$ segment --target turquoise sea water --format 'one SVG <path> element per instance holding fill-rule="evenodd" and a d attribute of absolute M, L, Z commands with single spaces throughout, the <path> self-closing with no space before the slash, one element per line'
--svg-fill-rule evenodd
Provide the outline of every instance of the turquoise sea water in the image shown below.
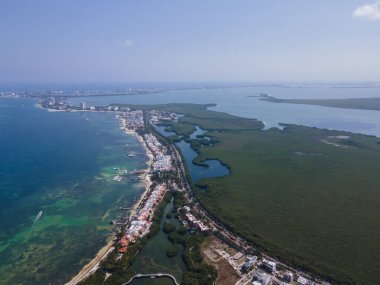
<path fill-rule="evenodd" d="M 146 158 L 144 154 L 131 158 L 127 156 L 128 152 L 145 153 L 136 139 L 121 132 L 113 114 L 103 113 L 72 113 L 50 112 L 35 107 L 35 100 L 0 98 L 0 277 L 0 284 L 61 284 L 70 279 L 104 245 L 112 230 L 109 222 L 120 214 L 119 206 L 130 206 L 143 190 L 143 186 L 131 181 L 118 182 L 111 181 L 115 172 L 114 167 L 120 167 L 131 170 L 146 167 Z"/>

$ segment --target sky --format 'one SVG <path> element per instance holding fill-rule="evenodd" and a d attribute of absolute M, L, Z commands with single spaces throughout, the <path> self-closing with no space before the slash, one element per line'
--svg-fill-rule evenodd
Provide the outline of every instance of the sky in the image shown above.
<path fill-rule="evenodd" d="M 380 81 L 380 1 L 372 0 L 161 0 L 61 0 L 0 0 L 0 82 L 160 82 L 218 81 L 223 82 L 243 81 L 254 82 L 341 82 Z"/>

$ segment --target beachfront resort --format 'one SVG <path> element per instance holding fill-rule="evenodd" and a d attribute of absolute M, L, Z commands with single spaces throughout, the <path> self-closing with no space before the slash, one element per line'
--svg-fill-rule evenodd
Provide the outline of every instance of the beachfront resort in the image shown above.
<path fill-rule="evenodd" d="M 127 252 L 129 244 L 135 242 L 147 234 L 150 229 L 156 208 L 163 198 L 168 190 L 166 183 L 158 184 L 153 184 L 150 180 L 150 175 L 157 173 L 169 172 L 174 170 L 171 155 L 169 155 L 166 147 L 151 133 L 146 133 L 142 135 L 138 132 L 144 128 L 144 113 L 140 110 L 133 111 L 127 108 L 126 112 L 121 113 L 118 117 L 121 121 L 122 129 L 129 133 L 133 132 L 138 136 L 140 141 L 142 142 L 147 153 L 150 158 L 150 162 L 147 170 L 146 179 L 147 179 L 146 190 L 136 208 L 135 214 L 130 217 L 125 224 L 126 228 L 125 232 L 119 242 L 120 246 L 118 250 L 119 253 L 123 253 Z"/>
<path fill-rule="evenodd" d="M 153 189 L 148 196 L 140 209 L 138 209 L 136 216 L 131 219 L 123 237 L 119 241 L 121 247 L 118 249 L 119 253 L 124 253 L 128 250 L 128 246 L 130 242 L 134 242 L 148 233 L 152 223 L 151 221 L 153 217 L 155 210 L 157 206 L 164 196 L 167 190 L 167 188 L 163 185 L 156 185 Z"/>

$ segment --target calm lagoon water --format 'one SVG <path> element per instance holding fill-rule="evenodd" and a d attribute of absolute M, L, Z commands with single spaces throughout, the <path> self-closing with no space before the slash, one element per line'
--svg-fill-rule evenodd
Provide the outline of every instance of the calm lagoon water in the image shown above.
<path fill-rule="evenodd" d="M 159 133 L 163 135 L 164 136 L 168 137 L 169 136 L 176 135 L 176 133 L 171 131 L 166 131 L 166 126 L 155 126 L 155 127 Z"/>
<path fill-rule="evenodd" d="M 163 232 L 163 226 L 166 221 L 175 224 L 178 228 L 179 222 L 175 218 L 167 219 L 165 215 L 173 210 L 173 203 L 169 203 L 165 208 L 163 217 L 160 226 L 160 232 L 150 240 L 139 254 L 132 266 L 133 270 L 137 273 L 145 274 L 154 273 L 168 273 L 173 275 L 179 283 L 181 282 L 183 273 L 186 268 L 181 256 L 182 254 L 182 246 L 180 245 L 181 249 L 175 257 L 171 258 L 167 257 L 166 253 L 167 249 L 173 244 L 168 239 L 168 235 Z M 133 285 L 138 284 L 174 284 L 172 280 L 168 278 L 158 279 L 154 280 L 145 278 L 136 280 L 132 283 Z"/>
<path fill-rule="evenodd" d="M 202 162 L 208 165 L 208 167 L 199 165 L 193 163 L 193 160 L 199 155 L 196 151 L 191 148 L 190 143 L 186 142 L 183 140 L 176 144 L 179 149 L 180 149 L 182 154 L 185 159 L 186 166 L 190 173 L 193 182 L 195 183 L 204 178 L 208 178 L 224 176 L 229 174 L 229 169 L 225 166 L 221 164 L 219 160 L 206 160 Z M 164 126 L 156 126 L 157 129 L 162 135 L 167 136 L 175 135 L 175 132 L 166 131 Z M 198 125 L 196 129 L 190 136 L 191 139 L 196 139 L 196 136 L 205 134 L 205 130 L 201 129 Z"/>
<path fill-rule="evenodd" d="M 280 98 L 353 98 L 380 97 L 380 88 L 371 88 L 357 87 L 353 88 L 313 87 L 248 87 L 244 88 L 231 88 L 187 90 L 175 91 L 151 94 L 144 94 L 129 96 L 111 96 L 80 98 L 70 99 L 74 104 L 84 101 L 91 105 L 106 105 L 112 103 L 147 104 L 182 103 L 214 103 L 218 105 L 210 109 L 229 113 L 238 116 L 258 119 L 264 122 L 267 128 L 277 127 L 279 123 L 285 123 L 298 124 L 315 127 L 348 131 L 372 135 L 380 136 L 380 112 L 376 111 L 345 109 L 305 105 L 287 104 L 278 104 L 263 101 L 256 97 L 250 97 L 262 94 L 268 94 Z"/>
<path fill-rule="evenodd" d="M 197 139 L 198 134 L 199 135 L 202 135 L 206 133 L 206 131 L 202 129 L 198 126 L 195 126 L 196 130 L 190 135 L 190 139 Z"/>
<path fill-rule="evenodd" d="M 144 154 L 131 158 L 126 156 L 127 152 L 145 153 L 136 139 L 121 132 L 117 121 L 112 114 L 100 113 L 72 113 L 50 112 L 35 107 L 35 100 L 0 98 L 0 277 L 0 284 L 62 284 L 75 274 L 104 245 L 112 230 L 109 222 L 120 214 L 119 206 L 130 206 L 143 190 L 142 185 L 127 181 L 120 183 L 111 181 L 115 172 L 114 167 L 121 167 L 126 169 L 145 168 L 147 159 Z"/>
<path fill-rule="evenodd" d="M 208 178 L 224 176 L 229 174 L 229 169 L 225 166 L 221 164 L 219 160 L 206 160 L 202 162 L 208 165 L 208 167 L 197 165 L 192 162 L 199 154 L 191 148 L 189 143 L 184 141 L 175 144 L 179 147 L 185 160 L 186 165 L 189 170 L 192 180 L 195 184 L 199 181 L 204 178 Z"/>

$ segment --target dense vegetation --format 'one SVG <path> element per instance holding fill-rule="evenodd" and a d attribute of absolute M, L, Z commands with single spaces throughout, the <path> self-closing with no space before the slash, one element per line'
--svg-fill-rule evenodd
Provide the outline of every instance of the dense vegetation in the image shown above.
<path fill-rule="evenodd" d="M 170 104 L 161 108 L 185 114 L 178 122 L 176 128 L 192 123 L 208 130 L 207 136 L 211 136 L 214 144 L 202 147 L 194 145 L 200 154 L 197 163 L 207 159 L 218 159 L 230 168 L 232 175 L 199 181 L 203 191 L 197 191 L 198 200 L 218 219 L 235 231 L 243 235 L 253 243 L 270 253 L 301 268 L 309 270 L 340 284 L 376 284 L 380 278 L 380 210 L 380 177 L 378 173 L 380 166 L 380 139 L 368 136 L 292 125 L 287 125 L 283 131 L 276 129 L 263 131 L 258 128 L 245 128 L 258 122 L 206 110 L 206 106 L 186 104 L 180 105 Z M 335 136 L 350 136 L 348 138 Z M 182 133 L 186 133 L 184 126 Z"/>
<path fill-rule="evenodd" d="M 216 216 L 235 230 L 269 251 L 308 269 L 341 281 L 355 281 L 359 284 L 374 284 L 379 276 L 379 258 L 380 214 L 378 206 L 380 202 L 380 179 L 377 174 L 380 166 L 380 146 L 375 138 L 351 134 L 351 139 L 339 142 L 347 148 L 325 144 L 321 140 L 338 133 L 296 126 L 288 126 L 285 131 L 271 130 L 264 133 L 254 132 L 239 133 L 239 140 L 235 139 L 237 134 L 225 133 L 214 134 L 220 142 L 212 148 L 200 148 L 201 158 L 216 157 L 229 165 L 232 175 L 201 182 L 206 188 L 196 194 L 204 205 Z M 360 263 L 351 262 L 360 259 Z"/>
<path fill-rule="evenodd" d="M 169 233 L 174 232 L 176 230 L 176 226 L 172 223 L 164 223 L 163 230 L 164 232 L 168 234 Z"/>
<path fill-rule="evenodd" d="M 170 258 L 176 256 L 177 256 L 177 255 L 179 251 L 179 246 L 176 244 L 174 244 L 170 246 L 167 250 L 167 256 Z"/>
<path fill-rule="evenodd" d="M 270 102 L 279 103 L 303 104 L 310 105 L 314 105 L 330 107 L 343 108 L 352 109 L 375 110 L 380 111 L 380 98 L 376 97 L 372 98 L 362 98 L 340 99 L 280 99 L 268 96 L 265 96 L 262 100 Z"/>
<path fill-rule="evenodd" d="M 206 285 L 213 284 L 217 277 L 217 273 L 216 269 L 212 266 L 205 263 L 202 251 L 202 244 L 205 238 L 204 236 L 193 235 L 186 239 L 184 243 L 184 249 L 183 258 L 185 262 L 187 269 L 185 273 L 183 278 L 182 285 Z"/>
<path fill-rule="evenodd" d="M 202 251 L 202 246 L 208 234 L 197 233 L 192 235 L 187 234 L 186 230 L 183 226 L 179 226 L 175 231 L 169 234 L 168 238 L 173 243 L 173 247 L 179 244 L 183 245 L 183 252 L 182 257 L 185 263 L 186 267 L 181 285 L 205 285 L 214 284 L 217 277 L 217 270 L 212 266 L 205 263 L 204 257 Z M 187 204 L 182 192 L 174 192 L 174 209 L 179 209 Z"/>

